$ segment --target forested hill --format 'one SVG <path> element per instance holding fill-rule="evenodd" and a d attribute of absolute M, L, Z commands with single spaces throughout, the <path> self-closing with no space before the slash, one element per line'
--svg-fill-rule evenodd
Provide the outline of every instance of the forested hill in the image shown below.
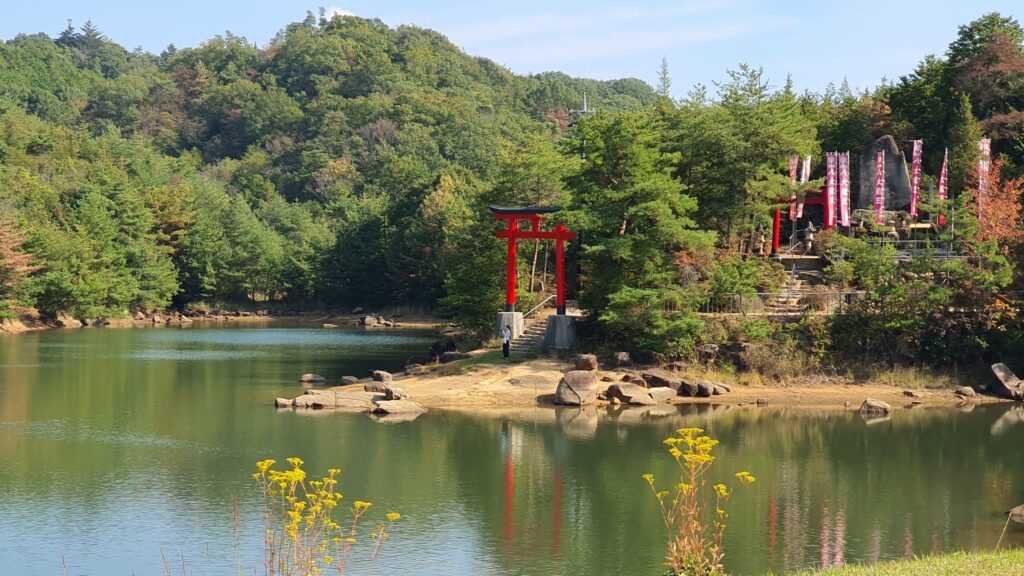
<path fill-rule="evenodd" d="M 610 111 L 640 110 L 656 100 L 652 88 L 640 80 L 593 81 L 554 73 L 520 76 L 487 59 L 468 56 L 438 33 L 407 25 L 392 29 L 379 21 L 341 16 L 328 20 L 311 16 L 288 26 L 264 49 L 229 34 L 190 49 L 169 48 L 159 55 L 126 50 L 89 23 L 53 38 L 43 34 L 21 35 L 0 45 L 0 231 L 10 240 L 5 247 L 35 254 L 35 272 L 19 288 L 18 300 L 50 314 L 65 312 L 81 317 L 105 317 L 178 304 L 269 298 L 331 306 L 396 302 L 434 303 L 443 292 L 444 272 L 439 266 L 440 223 L 481 200 L 522 153 L 558 162 L 553 141 L 568 126 L 570 109 L 581 107 L 584 90 L 591 105 Z"/>

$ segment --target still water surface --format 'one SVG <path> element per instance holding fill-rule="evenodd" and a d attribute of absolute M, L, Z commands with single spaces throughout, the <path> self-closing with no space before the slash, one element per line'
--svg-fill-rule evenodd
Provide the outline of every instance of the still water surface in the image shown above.
<path fill-rule="evenodd" d="M 177 573 L 213 575 L 262 572 L 258 499 L 249 476 L 257 459 L 301 456 L 313 474 L 339 466 L 345 498 L 371 500 L 378 515 L 394 509 L 403 514 L 373 571 L 378 574 L 433 575 L 659 575 L 663 538 L 655 505 L 640 474 L 652 472 L 667 485 L 672 468 L 659 441 L 679 426 L 704 426 L 723 442 L 714 480 L 726 480 L 741 468 L 757 475 L 758 483 L 737 490 L 730 504 L 727 567 L 735 574 L 760 574 L 961 549 L 992 548 L 1003 525 L 1002 511 L 1024 501 L 1024 412 L 1003 406 L 960 410 L 900 410 L 890 421 L 868 425 L 856 414 L 699 406 L 626 411 L 613 415 L 537 408 L 494 418 L 433 411 L 409 423 L 378 423 L 363 415 L 278 413 L 269 405 L 274 397 L 301 394 L 295 379 L 302 372 L 318 372 L 333 379 L 375 368 L 398 369 L 406 356 L 423 353 L 432 339 L 425 333 L 328 330 L 299 328 L 68 330 L 0 338 L 0 574 L 60 574 L 62 554 L 72 575 L 163 574 L 162 553 Z M 239 545 L 234 537 L 233 502 L 237 495 L 241 521 Z M 1024 546 L 1024 532 L 1011 526 L 1010 544 Z"/>

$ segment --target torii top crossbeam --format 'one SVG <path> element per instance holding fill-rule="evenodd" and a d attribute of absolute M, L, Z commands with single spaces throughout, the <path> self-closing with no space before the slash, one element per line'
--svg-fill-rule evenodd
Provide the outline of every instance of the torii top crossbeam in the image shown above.
<path fill-rule="evenodd" d="M 508 227 L 495 235 L 499 238 L 506 238 L 508 243 L 506 293 L 506 312 L 514 312 L 516 300 L 516 240 L 521 239 L 552 239 L 556 241 L 556 298 L 557 314 L 564 315 L 566 311 L 565 296 L 564 241 L 575 239 L 575 235 L 559 223 L 550 231 L 542 231 L 539 224 L 545 215 L 560 211 L 561 207 L 508 207 L 491 205 L 490 208 L 496 219 L 508 221 Z M 530 220 L 529 230 L 520 229 L 519 220 Z"/>

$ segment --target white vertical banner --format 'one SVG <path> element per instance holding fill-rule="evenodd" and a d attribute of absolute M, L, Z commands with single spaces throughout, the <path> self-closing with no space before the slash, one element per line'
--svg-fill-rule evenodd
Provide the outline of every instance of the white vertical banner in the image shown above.
<path fill-rule="evenodd" d="M 796 216 L 796 205 L 797 195 L 796 190 L 797 176 L 800 160 L 799 155 L 794 154 L 789 156 L 789 174 L 792 191 L 791 192 L 791 201 L 789 207 L 789 221 L 795 220 Z"/>
<path fill-rule="evenodd" d="M 826 153 L 826 200 L 827 204 L 826 213 L 826 227 L 832 227 L 836 225 L 836 202 L 837 180 L 836 167 L 837 169 L 837 153 Z"/>
<path fill-rule="evenodd" d="M 839 179 L 839 210 L 840 222 L 843 227 L 850 227 L 850 184 L 849 161 L 849 152 L 839 155 L 838 177 Z"/>
<path fill-rule="evenodd" d="M 811 156 L 807 155 L 803 160 L 800 183 L 803 184 L 809 181 L 810 171 Z M 797 205 L 797 211 L 796 216 L 798 219 L 803 217 L 803 213 L 804 203 L 800 201 Z"/>
<path fill-rule="evenodd" d="M 988 183 L 991 160 L 991 141 L 987 138 L 982 138 L 979 143 L 979 148 L 981 155 L 978 166 L 978 184 L 977 213 L 978 219 L 981 220 L 983 204 L 988 191 Z"/>
<path fill-rule="evenodd" d="M 915 218 L 918 214 L 917 207 L 919 196 L 921 177 L 921 171 L 923 140 L 913 140 L 911 180 L 911 194 L 910 215 Z"/>
<path fill-rule="evenodd" d="M 944 157 L 941 171 L 938 186 L 938 198 L 941 200 L 947 200 L 948 192 L 947 194 L 948 183 L 947 179 L 948 171 L 948 147 L 944 152 Z M 946 223 L 946 219 L 945 215 L 940 215 L 938 219 L 939 225 L 943 225 Z"/>
<path fill-rule="evenodd" d="M 885 182 L 885 150 L 879 150 L 876 159 L 876 173 L 874 195 L 873 199 L 874 203 L 874 210 L 876 213 L 876 224 L 884 224 Z"/>

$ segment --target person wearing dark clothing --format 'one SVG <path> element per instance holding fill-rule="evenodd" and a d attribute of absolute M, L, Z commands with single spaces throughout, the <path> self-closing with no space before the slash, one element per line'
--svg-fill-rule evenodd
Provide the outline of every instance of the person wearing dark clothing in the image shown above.
<path fill-rule="evenodd" d="M 512 337 L 512 330 L 510 325 L 506 325 L 505 329 L 503 331 L 502 342 L 502 346 L 503 356 L 505 360 L 508 360 L 510 356 L 510 345 Z"/>

